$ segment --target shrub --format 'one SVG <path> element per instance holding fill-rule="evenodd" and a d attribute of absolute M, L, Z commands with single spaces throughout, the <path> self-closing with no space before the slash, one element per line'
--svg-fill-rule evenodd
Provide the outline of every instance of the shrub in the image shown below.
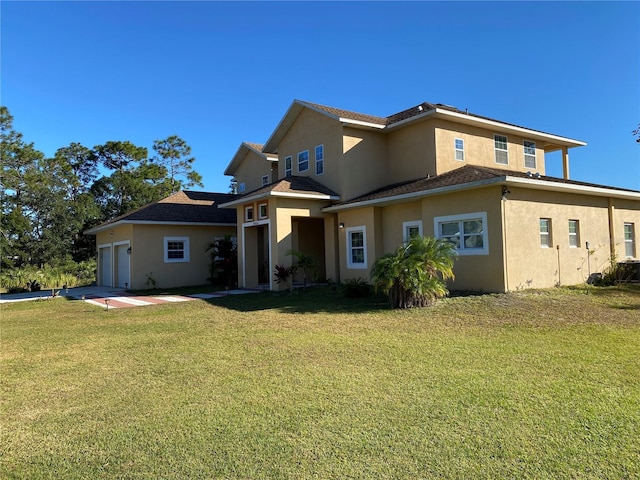
<path fill-rule="evenodd" d="M 345 296 L 349 298 L 362 298 L 371 296 L 373 291 L 373 287 L 365 280 L 361 278 L 351 279 L 346 281 L 344 288 Z"/>

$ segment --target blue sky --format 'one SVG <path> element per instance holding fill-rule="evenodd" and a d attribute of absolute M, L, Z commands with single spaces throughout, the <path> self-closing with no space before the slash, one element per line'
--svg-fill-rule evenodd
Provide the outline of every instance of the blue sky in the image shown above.
<path fill-rule="evenodd" d="M 630 132 L 640 123 L 640 2 L 537 2 L 407 2 L 304 3 L 288 2 L 17 2 L 1 1 L 1 100 L 15 118 L 14 127 L 47 156 L 74 141 L 89 147 L 111 140 L 128 140 L 150 149 L 154 140 L 177 134 L 189 143 L 197 160 L 194 168 L 203 175 L 206 191 L 227 191 L 230 179 L 222 173 L 242 141 L 265 143 L 295 98 L 374 115 L 387 116 L 425 101 L 454 105 L 469 112 L 588 142 L 587 146 L 570 150 L 571 179 L 640 190 L 640 147 Z M 558 154 L 548 154 L 547 175 L 562 176 Z"/>

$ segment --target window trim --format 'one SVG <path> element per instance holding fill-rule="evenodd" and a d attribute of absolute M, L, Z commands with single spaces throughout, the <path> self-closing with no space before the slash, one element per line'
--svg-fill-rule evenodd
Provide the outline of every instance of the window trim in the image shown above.
<path fill-rule="evenodd" d="M 309 170 L 309 150 L 303 150 L 297 154 L 297 169 L 298 173 L 305 172 Z M 301 163 L 306 163 L 306 168 L 302 169 L 301 168 Z M 301 160 L 301 156 L 306 154 L 306 160 Z"/>
<path fill-rule="evenodd" d="M 260 219 L 264 219 L 268 218 L 268 216 L 267 203 L 260 203 L 258 206 L 258 218 Z M 264 216 L 263 213 L 263 206 L 264 208 Z"/>
<path fill-rule="evenodd" d="M 635 228 L 635 224 L 632 222 L 624 222 L 623 227 L 623 232 L 625 248 L 625 258 L 635 258 L 636 256 Z M 627 238 L 627 234 L 626 227 L 630 225 L 630 239 Z M 628 255 L 627 249 L 630 247 L 631 255 Z"/>
<path fill-rule="evenodd" d="M 367 247 L 366 226 L 362 225 L 363 226 L 348 227 L 346 230 L 346 239 L 347 269 L 368 269 L 367 254 Z M 353 249 L 351 239 L 351 233 L 362 232 L 363 238 L 363 247 L 355 247 L 358 248 L 363 248 L 363 253 L 364 259 L 363 263 L 352 263 L 352 253 Z"/>
<path fill-rule="evenodd" d="M 403 243 L 408 243 L 409 239 L 410 239 L 407 233 L 408 233 L 407 230 L 412 227 L 418 227 L 419 232 L 418 234 L 419 236 L 423 236 L 423 229 L 422 222 L 421 220 L 417 220 L 415 221 L 407 221 L 403 222 Z"/>
<path fill-rule="evenodd" d="M 540 248 L 552 248 L 553 244 L 552 229 L 552 223 L 551 218 L 541 217 L 539 220 L 539 230 Z M 542 224 L 543 220 L 547 222 L 547 232 L 542 232 Z M 546 244 L 543 244 L 543 236 L 546 236 Z"/>
<path fill-rule="evenodd" d="M 315 171 L 316 175 L 323 175 L 324 173 L 324 148 L 323 144 L 321 144 L 316 146 L 314 150 L 315 159 Z M 318 149 L 320 149 L 321 154 L 319 159 L 318 156 Z M 321 171 L 319 173 L 318 170 L 319 165 L 321 167 Z"/>
<path fill-rule="evenodd" d="M 482 232 L 483 244 L 483 248 L 464 248 L 456 249 L 459 256 L 489 255 L 489 244 L 488 233 L 487 212 L 474 212 L 468 213 L 434 217 L 434 230 L 436 238 L 441 239 L 442 237 L 440 224 L 447 223 L 457 222 L 461 223 L 465 221 L 480 220 L 483 226 Z M 460 244 L 463 245 L 463 239 L 461 239 Z M 461 233 L 464 237 L 464 232 Z"/>
<path fill-rule="evenodd" d="M 509 165 L 508 142 L 508 136 L 499 134 L 494 134 L 494 159 L 496 164 L 503 165 Z M 498 152 L 505 152 L 506 156 L 506 162 L 498 162 Z M 504 138 L 504 142 L 500 142 L 506 144 L 504 149 L 498 147 L 496 144 L 498 141 L 498 137 Z"/>
<path fill-rule="evenodd" d="M 464 139 L 460 138 L 454 138 L 454 157 L 456 161 L 465 161 L 465 144 Z M 460 141 L 462 144 L 461 148 L 458 148 L 457 142 Z M 460 153 L 462 158 L 458 158 L 458 153 Z"/>
<path fill-rule="evenodd" d="M 253 214 L 253 205 L 249 206 L 245 206 L 244 208 L 245 216 L 245 221 L 247 222 L 251 222 L 255 220 L 255 218 Z"/>
<path fill-rule="evenodd" d="M 190 252 L 189 237 L 181 236 L 183 237 L 163 237 L 164 263 L 190 263 Z M 183 242 L 183 258 L 169 258 L 169 242 Z"/>
<path fill-rule="evenodd" d="M 290 155 L 285 157 L 285 164 L 284 162 L 285 168 L 285 177 L 293 175 L 292 174 L 292 156 Z"/>
<path fill-rule="evenodd" d="M 537 169 L 537 157 L 536 142 L 528 140 L 523 140 L 524 163 L 525 168 Z M 533 158 L 533 164 L 528 166 L 527 162 L 527 157 Z M 527 148 L 533 148 L 533 153 L 527 153 Z M 527 143 L 531 144 L 533 146 L 527 147 Z"/>
<path fill-rule="evenodd" d="M 575 219 L 568 219 L 569 244 L 569 248 L 580 248 L 580 225 L 579 220 Z M 573 234 L 571 231 L 571 226 L 572 222 L 575 222 L 576 230 Z M 572 245 L 572 238 L 575 238 L 575 245 Z"/>

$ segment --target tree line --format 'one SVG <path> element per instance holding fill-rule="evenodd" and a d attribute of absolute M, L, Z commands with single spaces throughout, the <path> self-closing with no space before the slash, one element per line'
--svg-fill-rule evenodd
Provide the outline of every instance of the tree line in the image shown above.
<path fill-rule="evenodd" d="M 202 178 L 193 168 L 194 159 L 188 144 L 176 135 L 154 142 L 151 157 L 147 148 L 135 145 L 129 141 L 110 141 L 90 148 L 75 142 L 58 149 L 50 159 L 24 140 L 22 133 L 13 129 L 13 118 L 6 106 L 0 106 L 0 153 L 2 165 L 0 239 L 1 265 L 3 269 L 60 264 L 68 261 L 81 262 L 95 257 L 95 238 L 84 236 L 83 231 L 165 197 L 181 189 L 202 186 Z"/>

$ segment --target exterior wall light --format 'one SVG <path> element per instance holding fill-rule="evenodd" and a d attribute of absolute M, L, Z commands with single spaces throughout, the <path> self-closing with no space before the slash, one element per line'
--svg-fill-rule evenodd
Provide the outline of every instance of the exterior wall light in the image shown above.
<path fill-rule="evenodd" d="M 342 229 L 346 228 L 345 227 L 345 224 L 342 222 L 339 223 L 339 228 Z"/>
<path fill-rule="evenodd" d="M 132 253 L 132 248 L 130 247 L 128 247 L 126 251 L 128 255 L 131 255 Z"/>

